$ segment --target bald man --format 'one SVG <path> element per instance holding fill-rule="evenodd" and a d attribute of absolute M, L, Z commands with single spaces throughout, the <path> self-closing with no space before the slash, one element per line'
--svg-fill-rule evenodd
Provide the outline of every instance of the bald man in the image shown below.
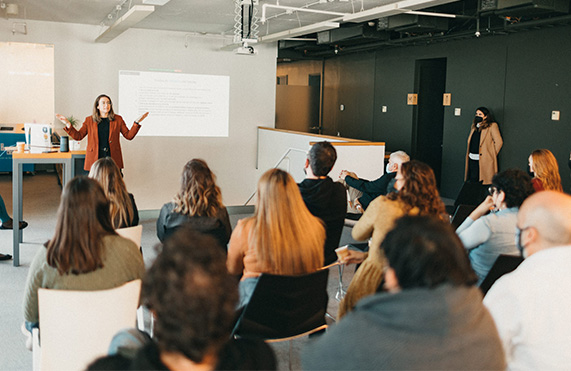
<path fill-rule="evenodd" d="M 495 322 L 504 347 L 508 369 L 525 369 L 544 370 L 567 369 L 571 366 L 571 196 L 559 192 L 543 191 L 530 196 L 521 206 L 517 219 L 516 242 L 526 260 L 514 271 L 499 279 L 491 288 L 484 300 Z"/>

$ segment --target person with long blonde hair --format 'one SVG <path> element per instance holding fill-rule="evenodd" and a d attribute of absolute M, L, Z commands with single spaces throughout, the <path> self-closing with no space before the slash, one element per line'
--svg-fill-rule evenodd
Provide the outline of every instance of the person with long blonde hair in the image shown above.
<path fill-rule="evenodd" d="M 396 220 L 405 215 L 433 215 L 447 222 L 447 216 L 444 204 L 440 198 L 433 170 L 427 164 L 414 160 L 402 164 L 397 171 L 395 186 L 396 191 L 386 196 L 381 196 L 372 201 L 352 231 L 353 238 L 357 240 L 364 240 L 371 238 L 369 245 L 369 252 L 365 253 L 352 250 L 348 250 L 348 255 L 342 259 L 344 263 L 363 263 L 356 272 L 351 282 L 346 295 L 339 307 L 338 318 L 342 317 L 353 308 L 361 298 L 375 293 L 382 281 L 385 264 L 384 254 L 380 246 L 387 232 L 392 229 Z"/>
<path fill-rule="evenodd" d="M 89 173 L 89 177 L 98 181 L 102 187 L 110 203 L 110 214 L 113 226 L 116 229 L 135 226 L 139 224 L 139 216 L 137 207 L 133 195 L 127 191 L 126 186 L 119 168 L 111 157 L 98 159 L 93 165 Z"/>
<path fill-rule="evenodd" d="M 278 169 L 271 169 L 264 173 L 258 182 L 257 193 L 257 205 L 253 216 L 239 221 L 232 235 L 229 246 L 227 264 L 229 272 L 236 275 L 243 274 L 240 284 L 240 307 L 248 303 L 260 273 L 266 273 L 281 275 L 299 275 L 313 272 L 323 266 L 324 257 L 325 229 L 323 223 L 309 212 L 302 198 L 297 185 L 292 177 L 285 171 Z"/>
<path fill-rule="evenodd" d="M 162 242 L 183 224 L 189 224 L 193 230 L 214 236 L 225 250 L 231 235 L 232 230 L 227 210 L 223 204 L 221 190 L 216 184 L 216 177 L 203 159 L 194 159 L 186 163 L 182 173 L 180 189 L 173 201 L 165 204 L 162 208 L 156 224 L 158 238 Z"/>
<path fill-rule="evenodd" d="M 528 159 L 529 163 L 529 169 L 534 175 L 532 182 L 535 191 L 550 190 L 563 192 L 557 160 L 551 151 L 547 149 L 539 149 L 532 152 Z"/>

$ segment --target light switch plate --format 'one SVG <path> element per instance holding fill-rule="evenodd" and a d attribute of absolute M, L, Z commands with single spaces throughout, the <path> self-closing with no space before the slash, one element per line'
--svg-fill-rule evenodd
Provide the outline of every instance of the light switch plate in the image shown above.
<path fill-rule="evenodd" d="M 461 116 L 461 108 L 455 108 L 454 111 L 454 115 L 457 116 Z"/>
<path fill-rule="evenodd" d="M 382 106 L 382 112 L 385 113 L 387 112 L 387 106 Z"/>
<path fill-rule="evenodd" d="M 552 111 L 551 115 L 551 119 L 554 121 L 556 121 L 560 120 L 560 111 Z"/>

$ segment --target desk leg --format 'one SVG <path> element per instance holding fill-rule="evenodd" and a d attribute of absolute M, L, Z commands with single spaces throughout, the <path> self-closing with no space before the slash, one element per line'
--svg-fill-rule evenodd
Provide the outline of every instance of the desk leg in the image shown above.
<path fill-rule="evenodd" d="M 19 221 L 23 219 L 23 207 L 22 203 L 23 189 L 22 185 L 23 171 L 23 164 L 18 161 L 13 161 L 13 167 L 12 171 L 13 177 L 12 181 L 13 185 L 13 208 L 12 212 L 13 224 L 13 266 L 19 266 L 19 249 L 23 234 L 19 227 Z"/>
<path fill-rule="evenodd" d="M 63 180 L 62 189 L 66 187 L 64 186 L 72 179 L 73 169 L 73 158 L 71 158 L 62 163 L 63 166 L 62 175 Z"/>

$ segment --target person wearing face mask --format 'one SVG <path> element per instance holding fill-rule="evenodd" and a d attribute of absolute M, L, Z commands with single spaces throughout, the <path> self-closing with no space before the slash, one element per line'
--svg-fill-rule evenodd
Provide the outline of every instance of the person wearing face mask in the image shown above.
<path fill-rule="evenodd" d="M 518 209 L 525 199 L 534 193 L 530 177 L 523 171 L 519 169 L 510 169 L 495 175 L 488 190 L 489 194 L 486 198 L 469 216 L 458 228 L 456 232 L 468 253 L 471 264 L 478 277 L 478 286 L 484 280 L 497 258 L 500 254 L 519 256 L 519 251 L 514 240 L 514 233 L 516 226 Z M 494 211 L 488 214 L 490 210 Z"/>
<path fill-rule="evenodd" d="M 486 295 L 483 302 L 490 312 L 495 323 L 504 349 L 509 370 L 522 370 L 526 369 L 547 370 L 567 369 L 571 363 L 571 339 L 569 335 L 569 308 L 571 304 L 571 281 L 569 277 L 569 262 L 571 258 L 571 196 L 561 192 L 547 190 L 533 194 L 522 204 L 517 216 L 518 243 L 524 252 L 526 258 L 514 271 L 503 276 L 495 282 Z"/>
<path fill-rule="evenodd" d="M 476 111 L 472 124 L 467 143 L 467 149 L 465 161 L 465 183 L 456 201 L 455 205 L 465 204 L 470 205 L 478 205 L 486 196 L 486 189 L 492 181 L 492 177 L 498 172 L 498 162 L 497 157 L 503 145 L 503 141 L 498 126 L 492 113 L 485 107 L 478 107 Z"/>
<path fill-rule="evenodd" d="M 359 178 L 355 173 L 343 169 L 338 177 L 343 180 L 348 188 L 352 210 L 361 213 L 366 210 L 371 201 L 382 195 L 386 195 L 391 192 L 395 191 L 394 185 L 397 172 L 402 164 L 410 161 L 410 156 L 405 152 L 400 150 L 392 153 L 389 157 L 389 161 L 386 166 L 386 171 L 384 175 L 373 181 Z"/>
<path fill-rule="evenodd" d="M 93 108 L 93 114 L 86 118 L 81 128 L 78 130 L 73 127 L 67 118 L 60 114 L 56 114 L 57 118 L 66 125 L 64 129 L 74 140 L 81 141 L 86 135 L 88 138 L 84 168 L 88 172 L 94 163 L 100 158 L 111 157 L 120 169 L 124 169 L 120 141 L 120 133 L 128 140 L 132 140 L 138 132 L 141 126 L 141 122 L 149 115 L 148 111 L 136 119 L 130 129 L 127 126 L 122 117 L 114 113 L 112 103 L 108 95 L 101 94 L 96 99 Z"/>

